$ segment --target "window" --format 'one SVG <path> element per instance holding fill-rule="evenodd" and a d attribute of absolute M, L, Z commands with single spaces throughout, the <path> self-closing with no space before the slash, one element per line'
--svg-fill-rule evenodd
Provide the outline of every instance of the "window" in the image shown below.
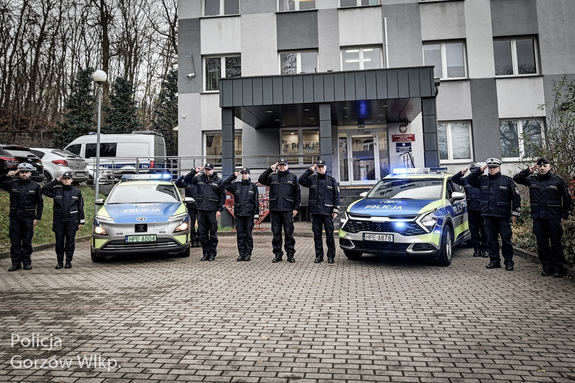
<path fill-rule="evenodd" d="M 116 153 L 117 145 L 116 143 L 100 143 L 100 157 L 116 157 Z M 86 144 L 85 153 L 85 157 L 83 157 L 87 159 L 89 158 L 96 157 L 97 144 L 93 143 L 88 143 L 90 144 Z"/>
<path fill-rule="evenodd" d="M 424 44 L 423 49 L 425 65 L 431 65 L 435 66 L 434 71 L 434 78 L 466 78 L 465 44 L 462 42 L 451 42 L 449 43 L 434 43 Z"/>
<path fill-rule="evenodd" d="M 239 14 L 239 0 L 204 0 L 204 16 L 213 16 L 230 15 Z"/>
<path fill-rule="evenodd" d="M 221 166 L 222 162 L 222 132 L 205 132 L 205 148 L 206 162 L 210 162 L 217 166 Z M 242 147 L 242 135 L 241 131 L 236 130 L 235 135 L 235 156 L 241 156 L 243 152 Z M 236 166 L 242 166 L 242 158 L 235 158 Z"/>
<path fill-rule="evenodd" d="M 205 91 L 217 91 L 219 90 L 218 86 L 220 78 L 226 78 L 241 77 L 241 56 L 229 56 L 227 57 L 208 57 L 204 59 L 204 67 L 205 71 L 204 75 L 205 81 Z"/>
<path fill-rule="evenodd" d="M 467 162 L 472 160 L 471 141 L 471 126 L 470 122 L 438 122 L 438 136 L 440 160 L 446 162 Z"/>
<path fill-rule="evenodd" d="M 535 38 L 517 38 L 515 39 L 498 39 L 494 41 L 495 72 L 497 76 L 510 75 L 528 75 L 537 73 L 537 65 L 535 43 Z"/>
<path fill-rule="evenodd" d="M 542 133 L 542 124 L 541 120 L 535 119 L 527 119 L 523 120 L 500 120 L 500 140 L 502 156 L 504 158 L 510 159 L 533 158 L 536 156 L 535 150 L 543 145 Z"/>
<path fill-rule="evenodd" d="M 381 55 L 382 49 L 379 47 L 351 47 L 342 49 L 342 66 L 343 70 L 352 70 L 375 69 L 382 67 L 382 60 Z"/>
<path fill-rule="evenodd" d="M 307 51 L 303 52 L 290 52 L 280 53 L 280 71 L 282 75 L 286 74 L 309 73 L 313 73 L 317 72 L 317 51 Z"/>
<path fill-rule="evenodd" d="M 73 153 L 80 156 L 81 146 L 80 144 L 73 144 L 75 145 L 71 145 L 66 149 Z"/>
<path fill-rule="evenodd" d="M 379 0 L 340 0 L 340 7 L 353 7 L 358 6 L 375 5 L 379 5 Z"/>
<path fill-rule="evenodd" d="M 318 159 L 320 155 L 319 140 L 319 131 L 315 128 L 308 129 L 298 128 L 294 128 L 290 129 L 284 129 L 281 133 L 282 140 L 281 147 L 281 156 L 286 157 L 291 164 L 308 164 Z"/>
<path fill-rule="evenodd" d="M 279 4 L 278 11 L 285 11 L 302 10 L 315 9 L 316 7 L 315 0 L 278 0 Z"/>

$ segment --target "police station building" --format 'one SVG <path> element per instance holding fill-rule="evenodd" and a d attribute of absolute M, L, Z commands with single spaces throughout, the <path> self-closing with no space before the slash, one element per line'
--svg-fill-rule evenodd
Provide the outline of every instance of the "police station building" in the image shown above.
<path fill-rule="evenodd" d="M 290 159 L 290 170 L 299 175 L 319 157 L 327 161 L 330 171 L 344 188 L 368 187 L 397 167 L 447 166 L 450 171 L 462 170 L 472 161 L 482 162 L 489 157 L 503 158 L 505 171 L 516 169 L 515 164 L 525 156 L 524 139 L 543 140 L 546 114 L 539 106 L 553 100 L 552 82 L 563 77 L 575 78 L 575 31 L 571 19 L 575 12 L 574 0 L 179 0 L 179 154 L 213 156 L 221 163 L 224 177 L 240 165 L 252 167 L 252 180 L 280 156 Z"/>

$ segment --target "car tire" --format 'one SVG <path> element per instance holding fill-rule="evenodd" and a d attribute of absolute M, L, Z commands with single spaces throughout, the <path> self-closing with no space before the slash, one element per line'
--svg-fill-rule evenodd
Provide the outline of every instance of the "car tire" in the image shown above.
<path fill-rule="evenodd" d="M 93 250 L 91 250 L 91 259 L 93 263 L 100 263 L 104 261 L 105 259 L 105 258 L 97 256 Z"/>
<path fill-rule="evenodd" d="M 449 266 L 452 260 L 453 246 L 453 236 L 451 228 L 447 226 L 442 236 L 441 243 L 440 255 L 437 260 L 437 264 L 441 266 Z"/>
<path fill-rule="evenodd" d="M 43 174 L 43 184 L 50 182 L 52 179 L 51 175 L 48 172 L 44 171 Z"/>
<path fill-rule="evenodd" d="M 344 250 L 344 253 L 347 258 L 351 260 L 357 260 L 361 258 L 362 257 L 362 253 L 360 252 L 350 251 Z"/>
<path fill-rule="evenodd" d="M 188 248 L 183 252 L 178 255 L 181 257 L 189 257 L 190 255 L 190 246 L 188 246 Z"/>

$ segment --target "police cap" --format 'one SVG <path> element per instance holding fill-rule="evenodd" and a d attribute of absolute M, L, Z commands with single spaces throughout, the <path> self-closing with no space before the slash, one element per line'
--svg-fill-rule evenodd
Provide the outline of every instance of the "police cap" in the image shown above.
<path fill-rule="evenodd" d="M 321 166 L 326 166 L 326 162 L 323 160 L 318 160 L 316 163 L 318 167 Z"/>
<path fill-rule="evenodd" d="M 242 173 L 250 174 L 250 169 L 246 167 L 244 167 L 239 171 Z"/>
<path fill-rule="evenodd" d="M 204 167 L 204 169 L 208 170 L 212 170 L 214 167 L 212 163 L 206 163 Z"/>
<path fill-rule="evenodd" d="M 19 171 L 24 172 L 31 172 L 35 169 L 34 168 L 30 163 L 20 163 L 17 168 Z"/>
<path fill-rule="evenodd" d="M 478 167 L 476 163 L 473 162 L 469 164 L 468 167 L 470 171 L 473 171 L 477 169 Z"/>
<path fill-rule="evenodd" d="M 486 165 L 489 167 L 499 167 L 502 165 L 502 161 L 500 159 L 494 158 L 488 158 L 486 161 Z"/>
<path fill-rule="evenodd" d="M 542 165 L 549 164 L 549 160 L 548 162 L 545 158 L 542 158 L 538 159 L 538 160 L 536 164 L 538 165 Z"/>
<path fill-rule="evenodd" d="M 62 175 L 62 179 L 64 179 L 68 178 L 73 179 L 73 174 L 70 172 L 64 172 Z"/>
<path fill-rule="evenodd" d="M 282 165 L 283 164 L 288 165 L 288 163 L 287 159 L 283 158 L 280 158 L 278 161 L 278 165 Z"/>

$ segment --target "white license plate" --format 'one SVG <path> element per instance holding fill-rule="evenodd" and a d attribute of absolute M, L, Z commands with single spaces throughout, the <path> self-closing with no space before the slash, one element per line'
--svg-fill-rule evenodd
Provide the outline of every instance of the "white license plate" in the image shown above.
<path fill-rule="evenodd" d="M 152 242 L 154 242 L 157 240 L 157 235 L 153 234 L 155 235 L 140 235 L 126 236 L 125 238 L 125 242 L 128 243 Z"/>
<path fill-rule="evenodd" d="M 374 241 L 389 242 L 393 242 L 393 235 L 391 234 L 376 234 L 364 233 L 364 237 L 363 239 L 367 241 Z"/>

